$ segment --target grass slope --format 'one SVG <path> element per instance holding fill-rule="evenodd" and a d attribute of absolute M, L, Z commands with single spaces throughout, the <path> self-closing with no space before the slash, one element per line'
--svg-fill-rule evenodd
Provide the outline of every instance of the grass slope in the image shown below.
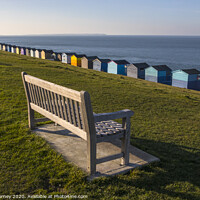
<path fill-rule="evenodd" d="M 4 52 L 0 52 L 0 170 L 0 194 L 81 194 L 88 195 L 88 199 L 200 199 L 200 98 L 200 92 L 177 88 L 136 79 L 83 69 L 62 64 L 58 62 L 48 61 L 16 55 Z M 131 144 L 160 158 L 161 162 L 150 165 L 140 169 L 134 170 L 125 175 L 121 175 L 110 178 L 103 178 L 90 182 L 86 182 L 86 174 L 75 166 L 65 162 L 61 155 L 52 150 L 44 140 L 31 133 L 27 127 L 27 104 L 21 78 L 21 71 L 25 71 L 29 74 L 77 90 L 85 90 L 90 93 L 94 112 L 107 112 L 120 110 L 126 108 L 133 110 L 135 114 L 131 121 L 132 127 Z"/>

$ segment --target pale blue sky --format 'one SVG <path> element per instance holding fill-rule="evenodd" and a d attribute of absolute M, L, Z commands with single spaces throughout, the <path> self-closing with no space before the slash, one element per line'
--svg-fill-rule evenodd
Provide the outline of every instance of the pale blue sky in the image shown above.
<path fill-rule="evenodd" d="M 102 33 L 114 35 L 200 35 L 200 0 L 120 0 L 0 0 L 0 35 L 48 34 L 67 34 Z"/>

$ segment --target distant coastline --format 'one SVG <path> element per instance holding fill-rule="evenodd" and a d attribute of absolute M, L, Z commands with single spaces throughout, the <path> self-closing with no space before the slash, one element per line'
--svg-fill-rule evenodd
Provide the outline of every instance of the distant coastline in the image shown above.
<path fill-rule="evenodd" d="M 114 34 L 97 33 L 84 33 L 80 34 L 74 33 L 68 33 L 66 34 L 28 34 L 20 35 L 22 34 L 14 35 L 0 35 L 0 37 L 24 37 L 29 36 L 27 37 L 31 36 L 35 37 L 40 36 L 122 36 L 127 37 L 125 36 L 141 37 L 200 37 L 200 35 L 127 35 L 123 34 L 123 35 L 118 34 L 112 35 Z"/>

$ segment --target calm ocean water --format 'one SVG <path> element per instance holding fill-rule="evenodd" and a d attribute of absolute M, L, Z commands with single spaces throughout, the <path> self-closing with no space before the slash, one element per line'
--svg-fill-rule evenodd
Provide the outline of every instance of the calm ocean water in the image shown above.
<path fill-rule="evenodd" d="M 166 64 L 174 70 L 177 69 L 195 68 L 200 70 L 200 37 L 196 36 L 112 36 L 108 35 L 98 36 L 89 35 L 87 36 L 0 36 L 0 43 L 9 43 L 14 45 L 18 45 L 37 48 L 42 48 L 51 49 L 58 52 L 62 52 L 69 51 L 84 54 L 91 56 L 95 55 L 101 58 L 120 59 L 124 59 L 130 62 L 146 62 L 151 65 L 160 64 Z"/>

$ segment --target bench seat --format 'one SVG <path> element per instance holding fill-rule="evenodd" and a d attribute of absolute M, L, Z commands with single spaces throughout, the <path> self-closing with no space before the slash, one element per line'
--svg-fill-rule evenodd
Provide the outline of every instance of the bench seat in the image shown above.
<path fill-rule="evenodd" d="M 103 137 L 112 135 L 117 134 L 124 133 L 126 129 L 122 128 L 122 124 L 120 124 L 114 121 L 110 120 L 109 120 L 107 121 L 96 122 L 95 125 L 97 137 Z"/>

